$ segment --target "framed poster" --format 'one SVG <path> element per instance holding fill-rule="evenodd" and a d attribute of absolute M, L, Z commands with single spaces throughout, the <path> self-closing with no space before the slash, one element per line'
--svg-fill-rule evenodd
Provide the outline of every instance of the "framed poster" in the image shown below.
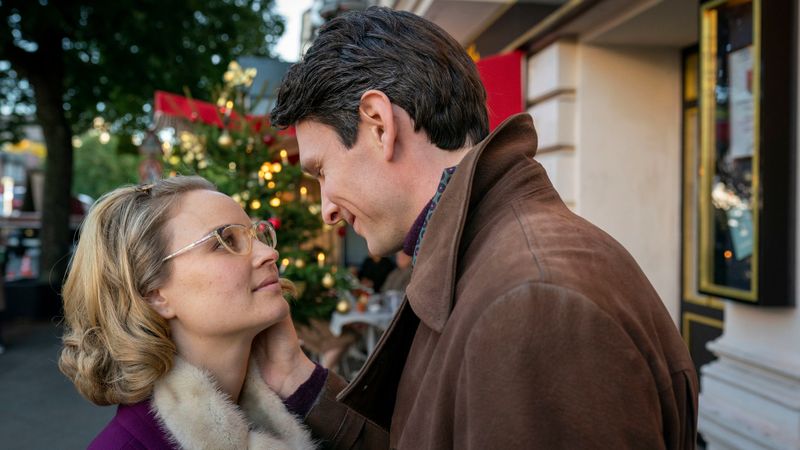
<path fill-rule="evenodd" d="M 698 279 L 699 291 L 705 294 L 760 305 L 794 305 L 795 202 L 796 102 L 797 41 L 795 34 L 795 2 L 754 0 L 713 0 L 701 4 L 700 81 L 700 161 L 697 205 L 699 209 Z"/>

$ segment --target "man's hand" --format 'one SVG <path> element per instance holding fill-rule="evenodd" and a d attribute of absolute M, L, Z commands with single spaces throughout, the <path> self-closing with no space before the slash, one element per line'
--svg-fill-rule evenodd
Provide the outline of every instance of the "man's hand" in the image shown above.
<path fill-rule="evenodd" d="M 283 399 L 288 398 L 310 377 L 315 367 L 314 363 L 304 354 L 300 347 L 299 340 L 290 316 L 287 316 L 284 320 L 266 329 L 255 338 L 252 351 L 256 357 L 261 375 L 266 384 Z"/>

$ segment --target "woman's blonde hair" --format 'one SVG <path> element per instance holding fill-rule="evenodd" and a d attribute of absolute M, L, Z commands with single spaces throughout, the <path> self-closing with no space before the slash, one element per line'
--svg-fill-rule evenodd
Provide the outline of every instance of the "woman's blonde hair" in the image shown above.
<path fill-rule="evenodd" d="M 63 290 L 66 329 L 59 364 L 60 370 L 71 379 L 80 393 L 96 405 L 129 404 L 143 400 L 150 395 L 154 382 L 171 369 L 176 347 L 170 338 L 168 323 L 146 302 L 146 296 L 161 286 L 169 276 L 168 267 L 163 261 L 168 249 L 168 238 L 164 229 L 181 194 L 196 190 L 217 190 L 212 183 L 198 176 L 181 176 L 158 181 L 150 185 L 122 187 L 105 194 L 94 205 L 81 226 L 81 237 L 73 256 Z"/>

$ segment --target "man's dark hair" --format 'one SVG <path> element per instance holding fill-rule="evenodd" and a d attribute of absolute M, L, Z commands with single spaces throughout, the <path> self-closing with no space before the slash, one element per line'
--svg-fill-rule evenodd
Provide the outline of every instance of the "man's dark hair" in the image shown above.
<path fill-rule="evenodd" d="M 371 88 L 383 92 L 392 103 L 404 109 L 414 121 L 415 131 L 424 130 L 432 143 L 441 149 L 458 149 L 465 145 L 467 139 L 476 144 L 488 134 L 488 117 L 485 91 L 474 63 L 456 41 L 438 26 L 413 14 L 380 7 L 371 7 L 364 11 L 346 13 L 330 21 L 321 28 L 318 36 L 301 61 L 289 69 L 278 91 L 276 106 L 271 113 L 272 125 L 286 127 L 307 119 L 334 127 L 345 147 L 350 148 L 355 144 L 359 119 L 359 105 L 362 94 Z"/>

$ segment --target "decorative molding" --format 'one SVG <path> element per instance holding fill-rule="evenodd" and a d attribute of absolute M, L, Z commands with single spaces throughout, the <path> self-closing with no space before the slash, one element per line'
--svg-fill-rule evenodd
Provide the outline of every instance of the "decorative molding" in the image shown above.
<path fill-rule="evenodd" d="M 723 338 L 708 343 L 708 349 L 721 358 L 727 358 L 741 363 L 747 365 L 758 368 L 782 377 L 787 378 L 793 382 L 800 384 L 800 365 L 794 362 L 787 362 L 785 358 L 774 355 L 752 352 L 730 344 Z M 800 389 L 797 394 L 800 395 Z"/>
<path fill-rule="evenodd" d="M 543 154 L 537 154 L 536 160 L 545 168 L 554 187 L 566 204 L 576 204 L 576 175 L 575 152 L 566 148 L 559 151 L 547 152 Z"/>
<path fill-rule="evenodd" d="M 755 353 L 727 343 L 723 338 L 708 343 L 708 348 L 720 358 L 701 369 L 702 391 L 699 407 L 699 431 L 708 443 L 709 450 L 733 449 L 800 449 L 800 369 L 797 365 L 774 356 Z"/>
<path fill-rule="evenodd" d="M 548 100 L 528 108 L 528 112 L 530 113 L 534 120 L 538 134 L 539 148 L 564 147 L 575 147 L 575 98 L 571 95 L 562 95 Z"/>
<path fill-rule="evenodd" d="M 531 103 L 545 99 L 566 90 L 574 93 L 577 83 L 577 48 L 575 43 L 569 40 L 562 40 L 552 44 L 546 48 L 528 58 L 527 100 Z"/>

